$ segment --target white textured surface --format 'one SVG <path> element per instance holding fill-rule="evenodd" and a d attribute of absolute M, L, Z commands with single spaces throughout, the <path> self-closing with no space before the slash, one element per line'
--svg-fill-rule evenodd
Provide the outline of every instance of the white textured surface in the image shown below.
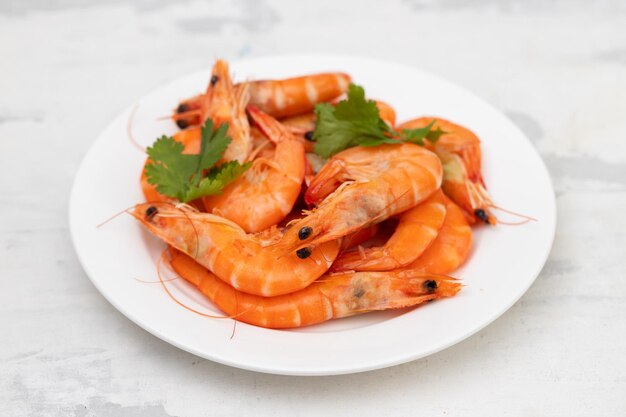
<path fill-rule="evenodd" d="M 223 1 L 170 3 L 163 0 L 143 0 L 132 3 L 73 0 L 0 1 L 0 182 L 3 192 L 0 207 L 0 415 L 154 416 L 255 415 L 482 415 L 623 415 L 626 410 L 626 219 L 626 21 L 626 5 L 619 1 L 426 1 L 352 2 Z M 419 66 L 469 88 L 503 110 L 532 138 L 548 164 L 557 190 L 559 221 L 555 245 L 545 269 L 531 290 L 505 315 L 471 339 L 423 360 L 375 372 L 348 376 L 313 378 L 279 377 L 237 370 L 199 359 L 157 340 L 124 318 L 97 293 L 78 264 L 67 231 L 67 198 L 74 172 L 95 135 L 124 106 L 164 82 L 208 65 L 216 55 L 229 58 L 291 52 L 335 52 L 379 57 Z"/>

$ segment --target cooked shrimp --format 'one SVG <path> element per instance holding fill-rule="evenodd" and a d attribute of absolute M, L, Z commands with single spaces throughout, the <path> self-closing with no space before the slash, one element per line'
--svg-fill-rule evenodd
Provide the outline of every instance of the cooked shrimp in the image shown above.
<path fill-rule="evenodd" d="M 481 154 L 479 138 L 470 130 L 441 118 L 423 117 L 406 122 L 399 126 L 398 129 L 410 129 L 424 127 L 434 121 L 439 128 L 445 132 L 434 145 L 428 142 L 426 146 L 434 151 L 441 159 L 444 169 L 444 176 L 442 187 L 447 196 L 462 208 L 471 222 L 481 221 L 490 224 L 496 224 L 496 219 L 490 210 L 493 204 L 487 193 L 481 170 Z"/>
<path fill-rule="evenodd" d="M 173 250 L 171 257 L 170 264 L 176 273 L 195 286 L 224 312 L 240 321 L 267 328 L 291 328 L 307 326 L 333 319 L 379 310 L 394 309 L 414 306 L 440 298 L 454 296 L 461 288 L 460 283 L 452 278 L 426 275 L 407 271 L 348 273 L 328 276 L 294 293 L 273 297 L 261 297 L 240 292 L 223 282 L 205 268 L 183 253 Z"/>
<path fill-rule="evenodd" d="M 318 74 L 278 80 L 256 81 L 254 86 L 251 90 L 251 104 L 257 106 L 275 117 L 286 117 L 310 112 L 317 103 L 328 101 L 346 92 L 351 78 L 345 73 L 322 73 Z"/>
<path fill-rule="evenodd" d="M 318 207 L 308 215 L 295 223 L 284 235 L 278 245 L 284 250 L 292 250 L 336 239 L 371 224 L 377 223 L 413 207 L 427 198 L 439 188 L 442 180 L 442 166 L 436 155 L 420 146 L 408 143 L 383 145 L 374 147 L 353 147 L 336 154 L 321 170 L 312 181 L 305 197 L 307 202 L 316 202 L 326 197 Z"/>
<path fill-rule="evenodd" d="M 170 245 L 186 253 L 214 273 L 221 279 L 240 291 L 263 296 L 274 296 L 296 291 L 305 287 L 327 271 L 338 253 L 340 245 L 340 240 L 333 241 L 313 247 L 306 248 L 291 254 L 278 253 L 272 243 L 280 239 L 281 232 L 276 227 L 255 235 L 247 234 L 236 223 L 212 214 L 200 213 L 185 206 L 178 207 L 169 203 L 145 203 L 135 206 L 131 214 L 151 232 Z"/>
<path fill-rule="evenodd" d="M 372 247 L 344 253 L 334 262 L 332 269 L 336 271 L 383 271 L 396 269 L 409 264 L 419 257 L 431 244 L 437 236 L 446 216 L 446 211 L 444 197 L 442 191 L 438 191 L 425 201 L 399 215 L 399 222 L 393 234 L 384 246 Z"/>
<path fill-rule="evenodd" d="M 280 118 L 311 112 L 316 104 L 329 101 L 346 92 L 351 78 L 345 73 L 321 73 L 298 77 L 276 80 L 264 80 L 249 82 L 250 104 L 275 117 Z M 181 128 L 200 124 L 200 109 L 206 100 L 205 95 L 197 95 L 180 103 L 173 118 Z M 242 84 L 238 84 L 234 87 L 238 90 Z"/>
<path fill-rule="evenodd" d="M 246 161 L 252 149 L 252 140 L 250 136 L 250 130 L 245 110 L 249 100 L 249 89 L 247 83 L 241 84 L 235 92 L 229 73 L 228 65 L 225 61 L 217 60 L 213 68 L 211 78 L 202 102 L 201 113 L 201 122 L 203 123 L 210 117 L 213 121 L 215 126 L 225 123 L 229 124 L 228 134 L 231 138 L 231 142 L 225 152 L 223 157 L 224 161 L 236 160 L 242 163 Z"/>
<path fill-rule="evenodd" d="M 203 202 L 207 211 L 219 215 L 235 222 L 247 232 L 252 233 L 260 231 L 277 224 L 290 213 L 300 193 L 305 171 L 305 157 L 303 145 L 291 133 L 272 117 L 250 106 L 249 113 L 254 122 L 265 136 L 275 145 L 271 158 L 260 157 L 254 158 L 252 167 L 239 178 L 225 188 L 221 194 L 203 198 Z"/>
<path fill-rule="evenodd" d="M 467 220 L 462 211 L 455 203 L 446 198 L 446 216 L 442 227 L 438 235 L 429 248 L 425 251 L 413 262 L 405 267 L 405 269 L 422 271 L 423 273 L 438 274 L 448 274 L 452 272 L 462 265 L 468 257 L 472 246 L 472 232 Z"/>

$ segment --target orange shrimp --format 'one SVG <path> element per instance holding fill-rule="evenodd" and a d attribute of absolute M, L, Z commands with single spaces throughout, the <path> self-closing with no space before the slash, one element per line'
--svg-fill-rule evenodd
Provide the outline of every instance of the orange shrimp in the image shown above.
<path fill-rule="evenodd" d="M 262 80 L 249 82 L 250 104 L 277 118 L 287 117 L 305 113 L 312 111 L 316 104 L 329 101 L 346 92 L 351 79 L 346 73 L 319 73 L 298 77 L 276 80 Z M 200 124 L 200 109 L 206 100 L 203 94 L 182 101 L 179 105 L 173 118 L 181 128 Z M 239 89 L 242 84 L 237 84 L 234 88 Z"/>
<path fill-rule="evenodd" d="M 424 127 L 434 121 L 439 128 L 445 132 L 434 145 L 428 142 L 426 146 L 437 154 L 441 160 L 444 168 L 444 176 L 442 187 L 447 196 L 463 209 L 470 222 L 482 221 L 488 224 L 496 224 L 497 220 L 490 210 L 494 206 L 487 193 L 481 170 L 481 154 L 479 138 L 470 130 L 441 118 L 423 117 L 400 124 L 397 129 L 410 129 Z"/>
<path fill-rule="evenodd" d="M 239 178 L 227 186 L 221 194 L 203 198 L 203 202 L 207 212 L 212 212 L 233 221 L 243 228 L 248 233 L 258 232 L 279 223 L 290 213 L 300 193 L 305 171 L 305 157 L 303 145 L 286 129 L 277 121 L 270 116 L 253 107 L 248 108 L 250 116 L 263 134 L 275 144 L 271 158 L 263 157 L 254 158 L 251 168 Z"/>
<path fill-rule="evenodd" d="M 446 198 L 446 216 L 442 227 L 438 235 L 429 248 L 420 255 L 416 260 L 405 267 L 405 269 L 420 271 L 424 273 L 437 274 L 448 274 L 452 272 L 462 265 L 467 259 L 471 250 L 472 244 L 472 232 L 467 220 L 462 211 L 455 203 Z"/>
<path fill-rule="evenodd" d="M 336 239 L 371 224 L 377 223 L 413 207 L 427 198 L 440 187 L 443 173 L 441 163 L 435 154 L 420 146 L 408 143 L 382 145 L 374 147 L 353 147 L 336 154 L 320 171 L 313 180 L 305 196 L 307 202 L 324 200 L 317 208 L 302 219 L 294 222 L 293 227 L 286 231 L 278 245 L 284 250 L 293 250 Z"/>
<path fill-rule="evenodd" d="M 328 276 L 294 293 L 273 297 L 261 297 L 240 292 L 223 282 L 205 268 L 183 253 L 173 250 L 171 257 L 170 264 L 176 273 L 195 286 L 224 312 L 240 321 L 267 328 L 293 328 L 306 326 L 338 318 L 374 311 L 410 307 L 444 297 L 454 296 L 461 288 L 460 283 L 452 278 L 426 275 L 409 271 L 371 272 L 348 273 Z"/>
<path fill-rule="evenodd" d="M 351 79 L 346 73 L 323 73 L 279 80 L 254 81 L 254 86 L 251 90 L 251 104 L 255 105 L 272 115 L 279 118 L 311 112 L 316 104 L 328 101 L 346 92 Z"/>
<path fill-rule="evenodd" d="M 216 215 L 198 212 L 184 205 L 176 206 L 170 203 L 143 203 L 135 206 L 131 214 L 151 232 L 170 245 L 181 251 L 186 253 L 233 287 L 247 293 L 263 296 L 273 296 L 289 293 L 304 288 L 328 270 L 338 253 L 341 242 L 336 240 L 290 254 L 278 253 L 272 243 L 280 239 L 281 232 L 275 227 L 258 234 L 247 234 L 235 223 Z"/>
<path fill-rule="evenodd" d="M 231 138 L 231 142 L 225 152 L 223 157 L 224 161 L 236 160 L 242 163 L 246 161 L 252 149 L 252 140 L 250 136 L 250 129 L 245 110 L 249 100 L 249 89 L 247 83 L 241 84 L 235 92 L 229 73 L 228 65 L 225 61 L 217 60 L 212 70 L 212 75 L 205 95 L 204 95 L 200 114 L 202 123 L 211 117 L 215 126 L 225 123 L 229 123 L 228 134 Z"/>
<path fill-rule="evenodd" d="M 431 244 L 437 236 L 446 216 L 445 197 L 441 191 L 437 191 L 427 200 L 411 209 L 399 215 L 399 222 L 391 238 L 382 246 L 363 249 L 342 254 L 334 263 L 332 267 L 333 271 L 382 271 L 396 269 L 408 265 L 420 256 Z"/>

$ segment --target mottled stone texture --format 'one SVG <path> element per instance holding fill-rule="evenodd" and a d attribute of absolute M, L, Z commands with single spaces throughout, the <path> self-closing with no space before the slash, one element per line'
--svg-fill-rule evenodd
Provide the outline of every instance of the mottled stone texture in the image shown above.
<path fill-rule="evenodd" d="M 316 415 L 541 416 L 618 416 L 626 410 L 626 115 L 626 7 L 624 1 L 463 1 L 319 1 L 239 0 L 183 1 L 0 0 L 0 279 L 0 416 L 165 416 Z M 234 369 L 196 358 L 148 335 L 117 312 L 93 288 L 78 263 L 68 237 L 67 200 L 73 175 L 94 137 L 121 108 L 162 83 L 209 64 L 217 56 L 228 58 L 297 52 L 331 52 L 372 56 L 415 65 L 460 83 L 505 111 L 531 138 L 549 166 L 557 190 L 559 220 L 555 245 L 546 267 L 532 289 L 498 321 L 471 338 L 443 352 L 409 364 L 359 375 L 315 378 L 269 376 Z"/>

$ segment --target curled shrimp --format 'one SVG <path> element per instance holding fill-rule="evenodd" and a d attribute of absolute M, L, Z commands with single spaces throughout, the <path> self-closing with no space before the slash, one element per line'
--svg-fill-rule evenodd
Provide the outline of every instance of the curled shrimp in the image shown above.
<path fill-rule="evenodd" d="M 436 155 L 420 146 L 408 143 L 382 145 L 374 147 L 353 147 L 336 154 L 320 171 L 315 177 L 305 195 L 305 200 L 309 203 L 324 200 L 318 207 L 287 230 L 278 245 L 284 250 L 293 250 L 337 239 L 368 225 L 377 223 L 413 207 L 427 198 L 439 188 L 442 180 L 442 166 Z"/>
<path fill-rule="evenodd" d="M 210 81 L 200 109 L 200 120 L 202 124 L 210 117 L 213 121 L 215 126 L 225 123 L 229 124 L 228 134 L 231 138 L 231 142 L 223 155 L 223 161 L 229 161 L 236 160 L 242 163 L 246 161 L 252 149 L 252 140 L 250 136 L 250 129 L 245 110 L 249 100 L 249 89 L 247 83 L 241 84 L 235 91 L 230 77 L 228 65 L 225 61 L 217 60 L 213 68 Z"/>
<path fill-rule="evenodd" d="M 275 146 L 269 156 L 257 156 L 253 161 L 252 167 L 243 175 L 228 186 L 221 194 L 203 198 L 204 206 L 208 212 L 212 212 L 233 221 L 242 227 L 248 233 L 258 232 L 279 223 L 290 213 L 300 193 L 305 171 L 305 155 L 303 145 L 286 129 L 275 119 L 251 106 L 248 111 L 252 119 L 260 130 Z"/>
<path fill-rule="evenodd" d="M 416 260 L 405 267 L 407 269 L 420 271 L 424 273 L 439 274 L 448 274 L 452 272 L 462 265 L 467 259 L 470 253 L 472 245 L 472 230 L 462 210 L 451 200 L 446 198 L 446 214 L 444 222 L 438 235 L 429 248 L 424 251 Z"/>
<path fill-rule="evenodd" d="M 250 104 L 277 118 L 287 117 L 305 113 L 311 112 L 316 104 L 329 101 L 346 92 L 351 78 L 345 73 L 322 73 L 278 80 L 265 80 L 253 81 L 249 83 Z M 198 95 L 183 101 L 179 105 L 173 117 L 181 128 L 200 124 L 200 111 L 202 104 L 208 99 L 203 95 Z M 240 89 L 242 84 L 237 84 L 234 89 Z"/>
<path fill-rule="evenodd" d="M 152 233 L 170 245 L 192 257 L 234 288 L 252 294 L 263 296 L 272 296 L 284 294 L 304 288 L 328 270 L 338 253 L 341 241 L 337 240 L 314 247 L 310 247 L 292 254 L 277 253 L 272 243 L 279 239 L 281 233 L 276 227 L 255 235 L 247 234 L 235 223 L 216 215 L 198 212 L 183 205 L 178 206 L 168 203 L 143 203 L 135 206 L 131 214 Z"/>
<path fill-rule="evenodd" d="M 176 273 L 195 286 L 224 312 L 240 321 L 267 328 L 294 328 L 306 326 L 334 319 L 372 311 L 410 307 L 444 297 L 454 296 L 461 288 L 460 283 L 452 278 L 431 275 L 409 271 L 370 272 L 348 273 L 328 276 L 294 293 L 273 297 L 261 297 L 240 292 L 223 282 L 205 268 L 183 253 L 173 250 L 170 264 Z"/>
<path fill-rule="evenodd" d="M 408 265 L 420 256 L 431 244 L 437 236 L 444 222 L 446 215 L 445 197 L 441 191 L 437 191 L 425 201 L 399 215 L 399 222 L 393 234 L 383 246 L 372 247 L 344 253 L 334 263 L 332 267 L 333 271 L 382 271 L 396 269 Z"/>
<path fill-rule="evenodd" d="M 445 132 L 435 144 L 427 143 L 426 145 L 438 155 L 442 162 L 444 169 L 444 176 L 442 187 L 447 196 L 463 209 L 470 222 L 480 221 L 492 225 L 497 223 L 496 217 L 492 213 L 490 209 L 494 206 L 487 192 L 481 171 L 481 154 L 479 138 L 470 130 L 441 118 L 423 117 L 406 122 L 399 126 L 398 129 L 412 129 L 426 126 L 434 120 L 439 128 Z"/>

